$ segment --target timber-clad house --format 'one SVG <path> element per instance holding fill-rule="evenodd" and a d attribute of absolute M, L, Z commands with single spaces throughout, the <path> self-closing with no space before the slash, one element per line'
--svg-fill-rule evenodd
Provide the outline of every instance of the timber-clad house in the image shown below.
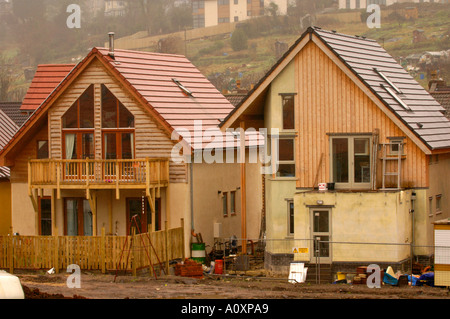
<path fill-rule="evenodd" d="M 167 221 L 168 228 L 179 227 L 180 220 L 184 220 L 186 257 L 190 255 L 191 229 L 194 234 L 201 233 L 203 240 L 212 247 L 214 224 L 221 224 L 219 236 L 228 237 L 240 234 L 241 222 L 240 216 L 242 199 L 239 187 L 240 166 L 236 163 L 226 164 L 186 163 L 181 160 L 203 150 L 204 144 L 190 143 L 176 132 L 181 129 L 194 133 L 194 121 L 201 121 L 203 130 L 216 127 L 234 107 L 228 101 L 184 56 L 114 49 L 94 48 L 78 65 L 40 65 L 22 105 L 22 110 L 33 112 L 0 153 L 0 165 L 11 169 L 12 215 L 13 232 L 23 235 L 97 236 L 103 228 L 107 235 L 129 235 L 131 219 L 136 214 L 140 232 L 162 230 Z M 256 212 L 249 217 L 249 236 L 258 237 L 261 207 L 260 191 L 245 198 L 247 210 Z M 249 180 L 260 179 L 259 165 L 246 165 Z M 187 154 L 173 153 L 174 146 L 178 143 L 191 152 Z"/>
<path fill-rule="evenodd" d="M 320 263 L 336 269 L 372 263 L 393 266 L 433 256 L 433 221 L 450 217 L 450 122 L 443 114 L 443 107 L 403 69 L 375 40 L 310 27 L 220 125 L 223 130 L 234 127 L 274 128 L 279 129 L 279 169 L 265 177 L 266 223 L 266 243 L 265 262 L 267 268 L 276 271 L 287 271 L 291 261 L 305 262 L 310 265 Z"/>

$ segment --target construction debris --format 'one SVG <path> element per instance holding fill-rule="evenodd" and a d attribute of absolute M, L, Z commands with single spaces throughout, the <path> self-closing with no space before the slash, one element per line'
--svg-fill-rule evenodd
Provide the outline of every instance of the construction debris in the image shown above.
<path fill-rule="evenodd" d="M 189 277 L 193 278 L 202 279 L 203 277 L 203 269 L 202 264 L 196 262 L 196 261 L 190 259 L 186 259 L 181 263 L 177 263 L 175 266 L 175 274 L 176 276 Z"/>

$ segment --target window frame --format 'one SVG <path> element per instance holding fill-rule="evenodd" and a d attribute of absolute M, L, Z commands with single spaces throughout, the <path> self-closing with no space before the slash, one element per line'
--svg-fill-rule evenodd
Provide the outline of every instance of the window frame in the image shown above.
<path fill-rule="evenodd" d="M 295 211 L 294 200 L 292 199 L 288 199 L 286 200 L 287 204 L 287 236 L 289 237 L 293 237 L 295 233 Z M 291 210 L 291 206 L 292 204 L 292 208 Z M 292 232 L 291 230 L 292 228 Z"/>
<path fill-rule="evenodd" d="M 371 168 L 373 164 L 372 147 L 372 134 L 330 134 L 329 143 L 329 157 L 330 181 L 335 183 L 335 189 L 370 189 L 374 178 Z M 348 139 L 348 182 L 345 183 L 341 182 L 336 182 L 334 179 L 334 170 L 333 147 L 333 139 Z M 356 154 L 355 152 L 354 143 L 355 139 L 368 139 L 369 172 L 370 176 L 370 182 L 360 183 L 355 182 L 355 178 L 354 174 L 355 166 L 354 159 Z"/>
<path fill-rule="evenodd" d="M 37 146 L 36 153 L 36 158 L 39 159 L 49 159 L 49 140 L 37 140 L 36 145 Z M 43 148 L 39 145 L 42 143 L 45 143 L 46 151 L 45 149 L 46 155 L 46 157 L 44 157 L 40 156 L 40 149 Z"/>
<path fill-rule="evenodd" d="M 442 194 L 439 194 L 435 196 L 436 203 L 435 204 L 435 214 L 437 215 L 442 213 L 442 206 L 441 208 L 442 202 Z"/>
<path fill-rule="evenodd" d="M 296 129 L 295 120 L 295 116 L 296 112 L 295 111 L 295 99 L 296 93 L 280 93 L 281 99 L 281 130 L 284 132 L 294 132 Z M 293 120 L 293 126 L 292 128 L 288 127 L 286 129 L 285 125 L 284 118 L 286 102 L 288 100 L 292 101 L 292 106 L 293 110 L 292 111 L 293 113 L 291 117 Z"/>
<path fill-rule="evenodd" d="M 233 215 L 231 216 L 236 215 L 236 191 L 230 191 L 230 214 Z"/>
<path fill-rule="evenodd" d="M 52 236 L 53 229 L 52 228 L 52 224 L 51 207 L 52 203 L 51 198 L 52 197 L 46 196 L 42 197 L 39 197 L 38 213 L 39 227 L 39 236 Z M 43 234 L 42 231 L 42 202 L 43 200 L 47 200 L 50 201 L 50 220 L 49 218 L 50 224 L 50 234 Z"/>
<path fill-rule="evenodd" d="M 295 136 L 287 135 L 283 136 L 283 135 L 278 136 L 279 140 L 292 140 L 292 144 L 293 148 L 292 153 L 293 151 L 293 156 L 292 160 L 280 160 L 279 156 L 280 152 L 280 144 L 278 141 L 278 148 L 279 146 L 278 155 L 278 169 L 276 173 L 276 178 L 290 178 L 288 179 L 296 178 L 296 142 L 295 144 L 296 139 Z M 294 173 L 293 176 L 282 176 L 281 177 L 279 167 L 280 169 L 280 165 L 293 165 L 294 169 Z"/>
<path fill-rule="evenodd" d="M 222 195 L 222 213 L 223 217 L 228 217 L 228 196 L 227 192 L 223 192 Z"/>

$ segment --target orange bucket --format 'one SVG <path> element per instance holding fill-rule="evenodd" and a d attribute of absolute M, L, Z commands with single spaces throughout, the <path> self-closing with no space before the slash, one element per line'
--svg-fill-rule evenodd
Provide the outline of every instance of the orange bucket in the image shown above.
<path fill-rule="evenodd" d="M 215 266 L 214 273 L 217 274 L 222 274 L 223 272 L 223 260 L 215 260 Z"/>

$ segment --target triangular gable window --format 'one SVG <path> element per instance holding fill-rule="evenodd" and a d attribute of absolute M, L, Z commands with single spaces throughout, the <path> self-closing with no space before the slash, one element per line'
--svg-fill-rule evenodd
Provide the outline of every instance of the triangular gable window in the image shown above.
<path fill-rule="evenodd" d="M 88 88 L 67 111 L 62 118 L 62 124 L 63 128 L 94 128 L 94 86 L 90 85 Z"/>
<path fill-rule="evenodd" d="M 102 85 L 102 128 L 134 128 L 134 117 L 128 110 L 108 89 L 105 85 Z"/>

